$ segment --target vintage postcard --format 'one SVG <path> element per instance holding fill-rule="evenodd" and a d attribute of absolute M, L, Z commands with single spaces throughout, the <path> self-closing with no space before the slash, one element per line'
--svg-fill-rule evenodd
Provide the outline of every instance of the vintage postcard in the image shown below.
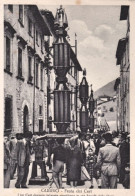
<path fill-rule="evenodd" d="M 126 1 L 122 0 L 117 1 L 109 0 L 98 1 L 86 0 L 55 1 L 49 0 L 29 1 L 23 0 L 17 1 L 3 0 L 0 4 L 0 14 L 1 18 L 0 23 L 1 49 L 0 54 L 1 60 L 0 73 L 1 83 L 0 88 L 1 108 L 1 134 L 1 175 L 0 186 L 2 195 L 31 196 L 101 196 L 134 195 L 135 191 L 135 160 L 134 156 L 135 142 L 134 123 L 135 111 L 134 107 L 135 93 L 135 70 L 134 66 L 135 60 L 135 0 Z"/>

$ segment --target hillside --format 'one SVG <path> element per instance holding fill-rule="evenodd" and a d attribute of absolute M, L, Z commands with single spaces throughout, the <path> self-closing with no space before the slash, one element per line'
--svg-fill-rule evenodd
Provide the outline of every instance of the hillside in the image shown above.
<path fill-rule="evenodd" d="M 110 82 L 96 91 L 94 93 L 94 98 L 97 99 L 97 98 L 102 96 L 103 97 L 114 97 L 116 95 L 116 91 L 114 89 L 115 81 L 117 80 L 114 80 Z"/>

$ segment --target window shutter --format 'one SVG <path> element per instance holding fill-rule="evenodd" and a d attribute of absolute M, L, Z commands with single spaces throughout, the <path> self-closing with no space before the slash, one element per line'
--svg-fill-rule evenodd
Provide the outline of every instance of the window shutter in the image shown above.
<path fill-rule="evenodd" d="M 6 38 L 6 68 L 9 72 L 10 70 L 10 40 L 7 36 Z"/>

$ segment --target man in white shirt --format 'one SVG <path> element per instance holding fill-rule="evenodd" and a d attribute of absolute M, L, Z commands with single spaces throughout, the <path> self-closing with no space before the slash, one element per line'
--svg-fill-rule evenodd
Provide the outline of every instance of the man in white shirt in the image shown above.
<path fill-rule="evenodd" d="M 100 148 L 97 161 L 96 167 L 99 168 L 101 167 L 101 178 L 102 188 L 105 189 L 116 189 L 117 187 L 117 178 L 120 171 L 121 162 L 120 158 L 120 154 L 119 149 L 111 144 L 112 140 L 112 136 L 111 133 L 106 133 L 104 136 L 104 137 L 106 141 L 106 145 L 104 147 Z"/>

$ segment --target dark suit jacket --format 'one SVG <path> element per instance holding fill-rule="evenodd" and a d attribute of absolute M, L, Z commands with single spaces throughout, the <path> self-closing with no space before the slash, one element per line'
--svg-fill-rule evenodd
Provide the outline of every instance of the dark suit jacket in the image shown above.
<path fill-rule="evenodd" d="M 126 165 L 130 160 L 130 148 L 129 150 L 130 146 L 127 142 L 123 141 L 120 145 L 119 149 L 120 148 L 121 163 L 122 167 L 125 167 Z"/>
<path fill-rule="evenodd" d="M 30 163 L 30 151 L 29 146 L 26 151 L 26 143 L 25 145 L 23 140 L 21 140 L 17 142 L 17 160 L 18 166 L 24 167 L 25 165 Z"/>
<path fill-rule="evenodd" d="M 95 153 L 97 156 L 99 151 L 101 140 L 99 139 L 95 140 L 94 139 L 95 149 L 96 147 Z"/>
<path fill-rule="evenodd" d="M 7 143 L 4 143 L 4 169 L 8 169 L 8 167 L 10 164 L 10 153 Z"/>

